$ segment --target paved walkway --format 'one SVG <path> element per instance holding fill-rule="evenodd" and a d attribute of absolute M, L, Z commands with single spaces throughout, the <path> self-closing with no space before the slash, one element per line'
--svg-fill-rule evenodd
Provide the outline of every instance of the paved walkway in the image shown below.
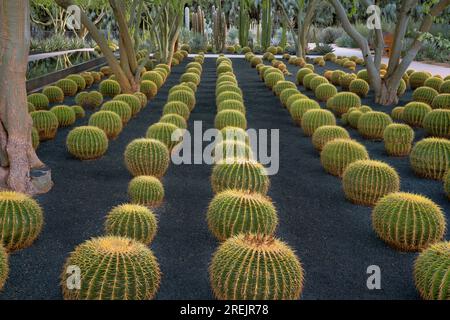
<path fill-rule="evenodd" d="M 59 56 L 72 53 L 79 52 L 92 52 L 96 49 L 90 48 L 83 48 L 85 49 L 80 49 L 64 51 L 52 52 L 48 53 L 44 53 L 32 55 L 30 55 L 28 61 L 31 62 Z"/>

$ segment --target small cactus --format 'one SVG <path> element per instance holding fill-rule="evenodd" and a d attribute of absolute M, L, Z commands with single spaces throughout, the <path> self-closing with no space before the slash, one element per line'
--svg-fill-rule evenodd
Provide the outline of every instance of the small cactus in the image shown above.
<path fill-rule="evenodd" d="M 360 79 L 356 79 L 350 82 L 349 91 L 354 93 L 361 97 L 365 97 L 368 93 L 370 88 L 369 89 L 369 84 L 364 80 Z"/>
<path fill-rule="evenodd" d="M 196 103 L 196 99 L 194 94 L 187 90 L 178 90 L 169 94 L 168 98 L 168 102 L 178 101 L 182 102 L 188 106 L 191 112 L 194 108 Z"/>
<path fill-rule="evenodd" d="M 75 123 L 76 119 L 76 115 L 74 109 L 68 106 L 60 105 L 62 106 L 54 106 L 54 107 L 50 109 L 50 112 L 54 113 L 58 120 L 58 127 L 66 127 L 70 126 Z"/>
<path fill-rule="evenodd" d="M 146 245 L 149 245 L 155 237 L 157 230 L 157 221 L 154 213 L 144 206 L 133 204 L 124 204 L 115 207 L 108 213 L 105 224 L 105 231 L 106 235 L 124 237 L 136 240 Z"/>
<path fill-rule="evenodd" d="M 441 94 L 450 93 L 450 79 L 446 80 L 441 84 L 441 85 L 439 89 L 439 91 Z"/>
<path fill-rule="evenodd" d="M 97 159 L 104 155 L 108 148 L 108 139 L 104 131 L 99 128 L 92 126 L 82 126 L 74 129 L 70 131 L 67 137 L 66 144 L 68 150 L 70 154 L 77 158 L 81 160 L 90 160 Z"/>
<path fill-rule="evenodd" d="M 315 91 L 318 86 L 322 84 L 327 84 L 329 83 L 327 79 L 325 77 L 321 76 L 316 76 L 318 77 L 314 77 L 310 82 L 309 86 L 312 91 Z"/>
<path fill-rule="evenodd" d="M 343 174 L 342 179 L 343 187 L 346 198 L 356 204 L 369 206 L 373 206 L 379 199 L 388 194 L 394 192 L 398 192 L 400 187 L 400 182 L 398 173 L 391 167 L 387 164 L 383 162 L 372 160 L 358 160 L 348 165 Z"/>
<path fill-rule="evenodd" d="M 331 81 L 335 86 L 339 86 L 340 84 L 340 80 L 343 75 L 345 75 L 345 72 L 341 70 L 334 70 L 332 73 L 331 77 Z"/>
<path fill-rule="evenodd" d="M 247 121 L 245 117 L 245 115 L 238 111 L 232 110 L 225 110 L 218 113 L 215 118 L 215 127 L 219 130 L 220 130 L 228 126 L 238 127 L 239 128 L 246 129 L 247 127 Z"/>
<path fill-rule="evenodd" d="M 144 93 L 140 92 L 135 92 L 134 94 L 139 100 L 141 104 L 141 109 L 145 108 L 148 102 L 148 98 L 147 97 Z"/>
<path fill-rule="evenodd" d="M 148 100 L 149 100 L 153 98 L 157 95 L 158 89 L 157 85 L 152 81 L 149 80 L 145 80 L 141 82 L 140 88 L 140 92 L 144 94 Z"/>
<path fill-rule="evenodd" d="M 340 77 L 340 86 L 341 86 L 343 90 L 349 90 L 351 82 L 357 79 L 357 77 L 355 74 L 351 73 L 349 74 L 345 74 Z"/>
<path fill-rule="evenodd" d="M 158 90 L 163 86 L 164 82 L 162 75 L 155 71 L 146 71 L 142 76 L 142 81 L 150 81 L 154 83 L 157 87 Z"/>
<path fill-rule="evenodd" d="M 313 72 L 314 71 L 308 68 L 301 68 L 297 73 L 296 78 L 297 80 L 297 84 L 302 85 L 304 85 L 303 81 L 304 77 L 308 74 L 312 74 Z"/>
<path fill-rule="evenodd" d="M 187 72 L 189 73 L 184 73 L 180 78 L 180 82 L 191 82 L 195 84 L 197 87 L 200 83 L 201 79 L 199 75 L 191 72 Z"/>
<path fill-rule="evenodd" d="M 450 142 L 448 139 L 440 138 L 426 138 L 416 143 L 413 148 L 410 155 L 410 161 L 413 171 L 419 176 L 427 178 L 441 180 L 450 166 Z"/>
<path fill-rule="evenodd" d="M 76 117 L 76 119 L 80 119 L 85 117 L 86 114 L 84 108 L 78 105 L 73 105 L 75 106 L 71 106 L 71 107 L 75 113 Z"/>
<path fill-rule="evenodd" d="M 61 89 L 66 97 L 70 97 L 75 96 L 78 91 L 78 86 L 76 82 L 70 79 L 69 79 L 65 78 L 67 79 L 62 79 L 57 82 L 56 83 L 55 85 Z"/>
<path fill-rule="evenodd" d="M 69 79 L 73 81 L 77 84 L 77 91 L 81 91 L 85 89 L 86 87 L 86 82 L 84 78 L 81 75 L 73 74 L 68 76 L 67 75 L 66 79 Z"/>
<path fill-rule="evenodd" d="M 423 120 L 428 113 L 432 110 L 430 106 L 422 102 L 411 102 L 407 104 L 406 104 L 403 110 L 402 117 L 404 121 L 408 124 L 413 127 L 422 127 L 422 124 Z"/>
<path fill-rule="evenodd" d="M 272 237 L 248 234 L 248 235 L 241 234 L 225 241 L 217 250 L 213 257 L 210 267 L 210 277 L 212 289 L 216 298 L 220 300 L 299 300 L 303 287 L 304 272 L 300 262 L 292 249 L 282 241 Z M 237 257 L 236 253 L 240 253 Z M 226 276 L 233 275 L 233 277 Z"/>
<path fill-rule="evenodd" d="M 42 93 L 47 96 L 48 99 L 50 103 L 61 103 L 63 102 L 65 97 L 63 92 L 62 89 L 56 86 L 48 86 L 43 89 Z"/>
<path fill-rule="evenodd" d="M 146 138 L 153 139 L 160 141 L 165 144 L 170 151 L 178 144 L 181 142 L 182 137 L 180 135 L 177 140 L 173 140 L 173 135 L 179 128 L 173 124 L 167 123 L 161 123 L 159 122 L 152 125 L 147 129 Z M 182 132 L 179 133 L 182 135 Z"/>
<path fill-rule="evenodd" d="M 132 115 L 132 111 L 130 107 L 126 102 L 114 100 L 112 100 L 103 104 L 101 108 L 102 111 L 111 111 L 119 115 L 121 119 L 123 124 L 126 125 L 129 121 L 130 120 Z"/>
<path fill-rule="evenodd" d="M 328 126 L 322 126 L 317 129 L 314 133 L 312 137 L 312 141 L 314 148 L 320 152 L 327 143 L 336 139 L 350 139 L 349 133 L 343 128 L 339 126 L 333 125 Z"/>
<path fill-rule="evenodd" d="M 319 101 L 327 101 L 331 98 L 337 94 L 337 90 L 335 86 L 329 83 L 324 83 L 319 85 L 318 85 L 315 90 L 315 95 Z"/>
<path fill-rule="evenodd" d="M 428 300 L 450 300 L 450 280 L 448 276 L 448 271 L 450 268 L 450 242 L 441 242 L 432 245 L 421 252 L 415 261 L 414 268 L 414 278 L 415 284 L 422 298 Z"/>
<path fill-rule="evenodd" d="M 303 131 L 306 136 L 312 136 L 315 130 L 320 127 L 324 125 L 336 125 L 336 120 L 334 116 L 330 111 L 322 109 L 314 109 L 306 112 L 303 116 L 301 122 L 301 126 Z"/>
<path fill-rule="evenodd" d="M 161 123 L 167 123 L 175 125 L 177 128 L 182 129 L 187 129 L 187 123 L 185 119 L 181 116 L 176 114 L 168 114 L 163 116 L 162 116 L 159 121 Z"/>
<path fill-rule="evenodd" d="M 113 97 L 120 94 L 121 93 L 121 89 L 120 85 L 117 81 L 108 79 L 103 81 L 99 84 L 99 89 L 100 93 L 104 96 Z"/>
<path fill-rule="evenodd" d="M 89 126 L 94 126 L 99 128 L 103 130 L 108 138 L 109 139 L 115 139 L 119 135 L 123 128 L 122 120 L 118 114 L 114 112 L 110 111 L 100 111 L 95 113 L 90 117 L 89 122 Z"/>
<path fill-rule="evenodd" d="M 360 118 L 363 114 L 362 112 L 356 109 L 357 110 L 351 111 L 349 111 L 348 114 L 347 120 L 349 124 L 351 127 L 356 129 L 358 126 L 358 122 Z"/>
<path fill-rule="evenodd" d="M 278 223 L 278 219 L 275 207 L 269 199 L 257 193 L 252 194 L 233 190 L 227 190 L 216 195 L 211 202 L 208 209 L 207 217 L 209 228 L 216 238 L 222 241 L 227 239 L 240 233 L 252 233 L 269 236 L 273 235 Z"/>
<path fill-rule="evenodd" d="M 442 93 L 436 96 L 433 100 L 431 104 L 432 108 L 435 109 L 450 109 L 450 92 L 448 93 Z"/>
<path fill-rule="evenodd" d="M 391 118 L 395 121 L 403 121 L 403 115 L 404 107 L 399 106 L 394 108 L 393 108 L 391 112 Z"/>
<path fill-rule="evenodd" d="M 3 244 L 4 248 L 9 251 L 13 251 L 25 248 L 31 245 L 39 235 L 42 229 L 43 223 L 43 213 L 41 208 L 35 200 L 24 194 L 11 191 L 0 191 L 0 244 Z M 0 284 L 1 282 L 1 275 L 0 277 Z"/>
<path fill-rule="evenodd" d="M 419 87 L 423 86 L 426 80 L 432 76 L 427 72 L 419 71 L 416 72 L 412 72 L 409 79 L 410 85 L 412 89 L 415 89 Z"/>
<path fill-rule="evenodd" d="M 306 89 L 311 90 L 311 81 L 315 78 L 320 76 L 314 73 L 310 73 L 312 74 L 307 74 L 303 79 L 303 85 L 305 88 Z"/>
<path fill-rule="evenodd" d="M 120 95 L 115 96 L 113 100 L 122 101 L 128 104 L 131 109 L 132 115 L 132 117 L 137 115 L 140 112 L 141 108 L 141 103 L 139 99 L 135 96 L 131 94 L 120 94 Z"/>
<path fill-rule="evenodd" d="M 439 94 L 435 89 L 428 87 L 420 87 L 416 89 L 415 89 L 413 93 L 412 97 L 414 101 L 426 103 L 426 104 L 431 105 L 434 98 Z"/>
<path fill-rule="evenodd" d="M 234 92 L 240 95 L 241 96 L 243 95 L 242 90 L 235 84 L 229 82 L 225 82 L 220 84 L 219 84 L 216 89 L 216 96 L 217 96 L 224 92 Z"/>
<path fill-rule="evenodd" d="M 134 178 L 130 181 L 128 188 L 128 195 L 130 199 L 131 203 L 142 205 L 150 207 L 158 207 L 162 202 L 164 198 L 164 188 L 160 180 L 155 177 L 142 175 Z"/>
<path fill-rule="evenodd" d="M 349 109 L 353 107 L 354 108 L 360 108 L 361 106 L 361 100 L 359 96 L 354 93 L 350 92 L 340 92 L 333 97 L 333 103 L 332 108 L 334 112 L 338 115 L 342 115 L 344 113 L 348 112 Z"/>
<path fill-rule="evenodd" d="M 154 298 L 159 287 L 161 279 L 160 268 L 154 255 L 145 245 L 133 239 L 114 236 L 106 236 L 89 240 L 76 247 L 67 260 L 63 269 L 61 277 L 63 296 L 65 300 L 148 300 Z M 74 289 L 67 288 L 68 277 L 72 274 L 67 272 L 69 266 L 82 266 L 80 278 L 81 289 Z M 124 281 L 115 281 L 122 278 Z M 109 261 L 107 265 L 103 263 Z"/>
<path fill-rule="evenodd" d="M 243 129 L 235 127 L 228 126 L 220 130 L 222 140 L 225 141 L 232 141 L 240 143 L 249 144 L 249 137 L 246 131 Z"/>
<path fill-rule="evenodd" d="M 103 96 L 100 92 L 96 91 L 93 91 L 89 92 L 81 92 L 76 96 L 75 101 L 77 104 L 85 108 L 92 109 L 98 108 L 103 102 Z"/>
<path fill-rule="evenodd" d="M 299 94 L 300 94 L 300 90 L 299 92 L 298 89 L 294 88 L 290 88 L 283 90 L 280 94 L 280 100 L 283 106 L 286 107 L 287 100 L 292 96 Z"/>
<path fill-rule="evenodd" d="M 299 100 L 304 99 L 309 99 L 306 95 L 299 93 L 298 93 L 289 97 L 286 102 L 286 107 L 288 110 L 289 111 L 293 103 L 294 103 Z"/>
<path fill-rule="evenodd" d="M 226 159 L 226 160 L 218 162 L 213 169 L 211 180 L 213 191 L 216 193 L 229 189 L 233 189 L 251 192 L 257 192 L 265 195 L 268 191 L 270 182 L 264 167 L 259 163 L 251 160 L 235 159 Z"/>
<path fill-rule="evenodd" d="M 432 88 L 437 91 L 439 92 L 440 87 L 444 81 L 443 79 L 436 77 L 430 77 L 424 82 L 424 86 Z"/>
<path fill-rule="evenodd" d="M 320 105 L 314 100 L 310 99 L 301 99 L 292 103 L 289 110 L 292 118 L 297 125 L 301 126 L 302 117 L 307 111 L 315 109 L 320 109 Z"/>
<path fill-rule="evenodd" d="M 436 109 L 428 113 L 424 118 L 422 124 L 425 130 L 430 136 L 446 138 L 449 139 L 450 137 L 450 110 L 442 109 Z"/>
<path fill-rule="evenodd" d="M 45 94 L 39 93 L 33 93 L 35 94 L 31 94 L 27 97 L 27 101 L 33 105 L 35 109 L 36 110 L 47 110 L 49 106 L 50 103 L 48 98 Z"/>
<path fill-rule="evenodd" d="M 395 124 L 395 123 L 387 126 L 384 131 L 383 136 L 384 143 L 386 152 L 392 156 L 401 157 L 409 155 L 412 147 L 412 143 L 414 139 L 414 130 L 406 124 Z"/>
<path fill-rule="evenodd" d="M 447 196 L 450 200 L 450 168 L 444 176 L 444 190 L 447 195 Z"/>
<path fill-rule="evenodd" d="M 220 112 L 226 110 L 233 110 L 241 112 L 243 114 L 245 114 L 246 110 L 244 105 L 241 101 L 237 100 L 223 100 L 217 107 L 217 111 Z"/>
<path fill-rule="evenodd" d="M 348 138 L 339 138 L 331 141 L 325 144 L 321 152 L 320 156 L 322 165 L 327 172 L 333 175 L 341 177 L 348 165 L 356 161 L 361 160 L 365 160 L 369 159 L 369 155 L 364 145 L 357 142 Z"/>
<path fill-rule="evenodd" d="M 190 111 L 188 106 L 184 103 L 179 101 L 171 101 L 173 102 L 168 102 L 163 108 L 163 115 L 174 114 L 180 115 L 181 116 L 186 120 L 188 120 L 190 115 Z"/>
<path fill-rule="evenodd" d="M 377 202 L 372 212 L 372 224 L 375 231 L 381 239 L 394 248 L 404 251 L 419 251 L 438 241 L 442 240 L 446 226 L 445 218 L 441 209 L 433 201 L 423 196 L 414 194 L 399 192 L 386 195 Z"/>
<path fill-rule="evenodd" d="M 364 138 L 376 140 L 382 140 L 384 131 L 386 127 L 392 123 L 392 120 L 389 115 L 383 112 L 370 111 L 366 113 L 362 114 L 358 121 L 357 126 L 358 131 Z"/>
<path fill-rule="evenodd" d="M 169 166 L 169 152 L 166 146 L 160 141 L 151 139 L 141 138 L 132 141 L 126 148 L 124 156 L 126 167 L 133 176 L 145 175 L 149 175 L 161 178 L 166 172 Z"/>
<path fill-rule="evenodd" d="M 58 119 L 55 114 L 49 111 L 39 110 L 40 111 L 31 112 L 30 115 L 33 121 L 33 125 L 36 129 L 38 131 L 39 137 L 41 141 L 53 139 L 56 135 L 58 127 Z"/>

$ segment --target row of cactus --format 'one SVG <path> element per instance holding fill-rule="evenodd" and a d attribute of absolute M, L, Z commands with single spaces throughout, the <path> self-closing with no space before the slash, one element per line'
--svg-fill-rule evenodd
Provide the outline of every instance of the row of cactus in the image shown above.
<path fill-rule="evenodd" d="M 216 87 L 217 103 L 216 128 L 221 130 L 223 141 L 217 144 L 215 152 L 223 148 L 227 158 L 217 160 L 212 172 L 211 183 L 215 196 L 210 203 L 207 213 L 208 227 L 218 240 L 223 241 L 213 256 L 210 267 L 210 280 L 215 297 L 222 300 L 233 299 L 299 299 L 303 286 L 303 269 L 293 250 L 274 236 L 278 223 L 278 215 L 272 201 L 266 196 L 270 183 L 265 168 L 257 162 L 251 159 L 248 135 L 245 131 L 247 124 L 242 94 L 232 69 L 231 59 L 220 57 L 217 61 L 218 72 L 224 64 L 229 66 L 228 71 L 219 74 Z M 268 279 L 280 279 L 276 285 L 270 285 Z M 238 148 L 244 150 L 243 154 L 235 153 Z M 264 273 L 258 272 L 259 267 L 268 271 Z M 236 259 L 237 253 L 244 253 L 240 257 Z M 237 279 L 232 284 L 230 279 Z"/>

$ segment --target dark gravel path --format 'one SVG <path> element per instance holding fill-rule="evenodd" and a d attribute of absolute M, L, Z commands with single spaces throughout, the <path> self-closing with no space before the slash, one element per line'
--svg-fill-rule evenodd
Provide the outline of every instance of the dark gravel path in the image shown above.
<path fill-rule="evenodd" d="M 280 224 L 277 235 L 297 251 L 307 273 L 303 299 L 418 299 L 412 280 L 412 264 L 416 254 L 395 252 L 375 236 L 370 223 L 370 208 L 353 205 L 344 199 L 340 180 L 325 173 L 321 167 L 318 153 L 314 151 L 310 138 L 304 137 L 300 129 L 294 126 L 287 111 L 281 107 L 279 100 L 260 82 L 255 70 L 243 59 L 233 59 L 234 69 L 245 96 L 249 127 L 259 129 L 280 129 L 280 169 L 278 174 L 271 177 L 270 195 L 279 210 Z M 37 198 L 45 211 L 45 227 L 40 237 L 31 247 L 11 255 L 10 263 L 11 273 L 0 299 L 61 299 L 59 276 L 66 257 L 75 246 L 92 237 L 103 234 L 104 217 L 113 206 L 127 201 L 126 189 L 131 178 L 123 164 L 122 153 L 129 142 L 144 135 L 148 126 L 159 119 L 170 87 L 177 83 L 186 63 L 176 67 L 156 98 L 125 129 L 116 141 L 111 142 L 107 155 L 97 161 L 81 162 L 73 159 L 65 152 L 65 139 L 69 129 L 60 130 L 56 140 L 41 144 L 38 155 L 52 168 L 55 186 L 51 192 Z M 205 217 L 208 204 L 212 196 L 209 179 L 212 167 L 206 165 L 171 165 L 163 181 L 166 193 L 165 204 L 157 210 L 159 217 L 159 230 L 152 247 L 161 265 L 163 276 L 157 299 L 212 299 L 207 270 L 211 256 L 218 244 L 208 231 Z M 443 193 L 441 183 L 414 177 L 407 159 L 388 158 L 383 151 L 383 144 L 361 140 L 354 130 L 349 129 L 353 137 L 365 143 L 372 158 L 383 160 L 396 167 L 402 179 L 402 190 L 425 194 L 442 206 L 448 217 L 450 206 Z M 203 130 L 212 127 L 215 113 L 215 59 L 206 59 L 201 84 L 197 93 L 197 105 L 190 118 L 189 129 L 193 133 L 194 121 L 203 121 Z M 370 265 L 379 265 L 382 273 L 382 290 L 369 291 L 366 286 L 366 268 Z M 295 75 L 297 68 L 288 66 Z"/>

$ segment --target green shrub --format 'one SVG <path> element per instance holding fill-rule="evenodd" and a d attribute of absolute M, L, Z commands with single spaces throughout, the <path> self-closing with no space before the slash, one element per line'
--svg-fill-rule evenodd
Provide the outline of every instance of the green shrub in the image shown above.
<path fill-rule="evenodd" d="M 319 101 L 328 101 L 329 99 L 337 94 L 337 90 L 335 86 L 329 83 L 323 83 L 316 87 L 315 91 L 315 95 Z"/>
<path fill-rule="evenodd" d="M 128 186 L 128 195 L 132 203 L 142 205 L 149 207 L 158 207 L 162 202 L 164 198 L 164 188 L 160 180 L 155 177 L 151 176 L 146 176 L 137 176 L 131 180 Z"/>
<path fill-rule="evenodd" d="M 422 124 L 423 120 L 428 113 L 432 110 L 430 106 L 425 103 L 419 102 L 411 102 L 407 104 L 406 104 L 403 110 L 402 117 L 404 121 L 408 124 L 413 127 L 422 127 Z"/>
<path fill-rule="evenodd" d="M 372 224 L 375 231 L 379 237 L 389 245 L 401 251 L 419 251 L 438 241 L 442 240 L 446 226 L 445 218 L 440 208 L 433 201 L 423 196 L 409 193 L 397 192 L 386 195 L 377 202 L 372 212 Z"/>
<path fill-rule="evenodd" d="M 356 204 L 362 205 L 373 206 L 382 197 L 390 193 L 399 191 L 400 185 L 399 177 L 396 171 L 386 163 L 373 160 L 358 160 L 348 165 L 343 174 L 342 179 L 343 187 L 346 198 Z"/>
<path fill-rule="evenodd" d="M 376 140 L 382 140 L 384 131 L 386 127 L 392 123 L 392 120 L 389 115 L 383 112 L 370 111 L 366 113 L 362 114 L 358 121 L 357 127 L 358 131 L 364 138 Z"/>
<path fill-rule="evenodd" d="M 123 128 L 122 120 L 118 114 L 112 111 L 100 111 L 95 113 L 90 117 L 89 122 L 89 126 L 94 126 L 99 128 L 103 130 L 109 139 L 115 139 L 119 135 Z"/>
<path fill-rule="evenodd" d="M 124 155 L 126 167 L 133 176 L 146 175 L 154 176 L 160 178 L 165 174 L 169 166 L 169 152 L 166 146 L 160 141 L 152 139 L 140 138 L 132 141 L 126 148 Z"/>
<path fill-rule="evenodd" d="M 36 110 L 47 110 L 49 106 L 50 103 L 48 97 L 45 95 L 41 93 L 35 93 L 28 95 L 27 100 L 30 103 L 34 106 Z"/>
<path fill-rule="evenodd" d="M 59 87 L 63 92 L 64 94 L 64 96 L 68 97 L 75 96 L 78 91 L 78 85 L 75 81 L 65 78 L 67 79 L 62 79 L 56 82 L 55 86 Z"/>
<path fill-rule="evenodd" d="M 13 251 L 25 248 L 31 245 L 39 235 L 42 229 L 44 219 L 42 209 L 36 201 L 27 195 L 18 192 L 8 191 L 0 191 L 0 242 L 6 250 Z M 0 272 L 0 288 L 4 280 L 1 273 L 5 273 L 4 266 L 4 258 L 0 258 Z"/>
<path fill-rule="evenodd" d="M 233 159 L 233 161 L 229 161 L 228 160 L 218 162 L 214 167 L 212 173 L 211 182 L 214 193 L 218 193 L 228 189 L 233 189 L 250 192 L 258 192 L 265 195 L 268 191 L 270 182 L 264 167 L 256 161 L 239 159 Z"/>
<path fill-rule="evenodd" d="M 322 109 L 318 109 L 316 110 L 310 110 L 305 113 L 302 118 L 301 122 L 301 126 L 303 131 L 306 136 L 312 136 L 315 130 L 320 127 L 324 125 L 336 125 L 336 120 L 334 116 L 330 111 Z"/>
<path fill-rule="evenodd" d="M 441 180 L 450 166 L 450 142 L 448 139 L 438 138 L 426 138 L 416 143 L 413 148 L 410 155 L 410 161 L 413 171 L 419 176 L 427 178 Z"/>
<path fill-rule="evenodd" d="M 172 140 L 172 136 L 175 131 L 179 130 L 178 126 L 168 123 L 161 123 L 159 122 L 152 125 L 147 129 L 146 138 L 150 139 L 154 139 L 159 141 L 165 144 L 170 151 L 178 144 L 180 143 L 182 138 L 181 136 L 175 141 Z"/>
<path fill-rule="evenodd" d="M 111 101 L 105 102 L 101 108 L 102 111 L 110 111 L 114 112 L 119 115 L 124 125 L 128 123 L 131 118 L 132 114 L 131 108 L 130 107 L 126 102 L 114 100 L 109 100 Z"/>
<path fill-rule="evenodd" d="M 308 111 L 314 109 L 320 109 L 320 105 L 315 101 L 311 99 L 299 99 L 292 103 L 289 109 L 291 116 L 295 123 L 299 126 L 301 126 L 301 123 L 303 115 Z"/>
<path fill-rule="evenodd" d="M 395 124 L 395 123 L 387 126 L 384 131 L 383 136 L 384 143 L 386 152 L 392 156 L 396 156 L 400 157 L 409 155 L 412 145 L 414 138 L 414 130 L 406 124 Z"/>
<path fill-rule="evenodd" d="M 215 125 L 216 129 L 220 130 L 227 126 L 240 127 L 238 128 L 246 129 L 247 127 L 247 121 L 244 114 L 238 111 L 232 110 L 225 110 L 218 113 L 217 114 L 215 118 Z"/>
<path fill-rule="evenodd" d="M 135 96 L 131 94 L 122 94 L 115 96 L 113 100 L 123 101 L 124 102 L 128 104 L 131 109 L 132 115 L 133 116 L 135 116 L 140 112 L 141 108 L 141 103 L 139 99 Z"/>
<path fill-rule="evenodd" d="M 333 111 L 338 115 L 342 115 L 342 114 L 347 112 L 351 108 L 360 108 L 361 106 L 361 100 L 359 96 L 354 93 L 348 92 L 339 92 L 333 97 L 332 106 Z"/>
<path fill-rule="evenodd" d="M 241 234 L 225 241 L 217 250 L 213 257 L 210 267 L 210 276 L 212 289 L 215 297 L 220 300 L 298 300 L 303 288 L 304 273 L 300 262 L 293 251 L 289 246 L 277 239 L 258 235 L 247 235 Z M 236 252 L 241 253 L 237 258 Z M 279 280 L 274 282 L 274 278 Z M 234 275 L 232 277 L 226 275 Z"/>
<path fill-rule="evenodd" d="M 315 149 L 322 152 L 323 147 L 329 142 L 338 139 L 350 139 L 349 133 L 343 128 L 339 126 L 333 125 L 328 126 L 322 126 L 317 129 L 314 133 L 312 137 L 312 142 Z"/>
<path fill-rule="evenodd" d="M 431 105 L 433 100 L 438 94 L 438 93 L 435 89 L 428 87 L 420 87 L 416 89 L 415 89 L 412 96 L 414 101 L 426 103 L 426 104 Z"/>
<path fill-rule="evenodd" d="M 357 142 L 348 138 L 337 138 L 330 141 L 324 145 L 320 156 L 321 158 L 321 163 L 324 168 L 326 172 L 336 176 L 341 176 L 348 165 L 356 161 L 361 160 L 365 160 L 369 159 L 369 155 L 364 145 Z"/>
<path fill-rule="evenodd" d="M 76 115 L 74 110 L 71 107 L 63 105 L 59 105 L 61 106 L 55 106 L 50 109 L 51 112 L 54 113 L 58 120 L 58 127 L 65 127 L 70 126 L 75 123 L 76 119 Z"/>
<path fill-rule="evenodd" d="M 129 238 L 109 236 L 90 239 L 76 247 L 67 260 L 61 275 L 64 300 L 148 300 L 154 298 L 159 287 L 161 276 L 159 265 L 153 253 L 143 244 Z M 67 288 L 66 283 L 71 274 L 67 272 L 69 266 L 81 266 L 81 289 L 71 290 Z M 108 265 L 104 265 L 103 261 L 110 261 Z M 118 279 L 126 279 L 126 281 L 115 281 Z"/>
<path fill-rule="evenodd" d="M 68 150 L 70 154 L 77 158 L 81 160 L 88 160 L 97 159 L 104 155 L 108 148 L 108 139 L 104 131 L 99 128 L 92 126 L 82 126 L 74 129 L 70 131 L 67 137 L 66 144 Z"/>
<path fill-rule="evenodd" d="M 32 119 L 34 126 L 38 132 L 40 140 L 42 141 L 46 140 L 50 140 L 54 138 L 57 132 L 58 126 L 58 119 L 55 114 L 49 111 L 39 110 L 40 111 L 31 112 L 30 115 Z"/>
<path fill-rule="evenodd" d="M 154 213 L 144 206 L 133 204 L 125 204 L 114 207 L 108 214 L 105 223 L 105 234 L 111 236 L 117 236 L 124 237 L 138 241 L 146 245 L 149 245 L 155 237 L 157 230 L 157 221 Z"/>
<path fill-rule="evenodd" d="M 450 110 L 440 109 L 436 109 L 428 113 L 424 118 L 422 123 L 425 130 L 430 136 L 446 138 L 450 138 Z"/>
<path fill-rule="evenodd" d="M 450 267 L 450 242 L 441 242 L 432 245 L 421 252 L 415 261 L 414 268 L 414 278 L 415 284 L 422 298 L 428 300 L 448 300 L 450 296 L 449 288 L 450 286 L 450 280 L 448 276 L 448 271 Z"/>
<path fill-rule="evenodd" d="M 43 89 L 42 93 L 48 97 L 49 103 L 62 103 L 64 100 L 64 93 L 61 88 L 60 88 L 56 86 L 48 86 Z"/>
<path fill-rule="evenodd" d="M 269 236 L 273 235 L 278 223 L 278 217 L 275 207 L 269 199 L 257 193 L 252 194 L 233 190 L 227 190 L 218 194 L 214 197 L 209 205 L 207 216 L 208 225 L 210 230 L 218 240 L 223 241 L 240 233 L 252 233 Z"/>
<path fill-rule="evenodd" d="M 113 80 L 103 80 L 99 85 L 99 89 L 100 93 L 104 96 L 113 97 L 120 94 L 121 93 L 121 89 L 120 85 L 117 81 Z"/>

